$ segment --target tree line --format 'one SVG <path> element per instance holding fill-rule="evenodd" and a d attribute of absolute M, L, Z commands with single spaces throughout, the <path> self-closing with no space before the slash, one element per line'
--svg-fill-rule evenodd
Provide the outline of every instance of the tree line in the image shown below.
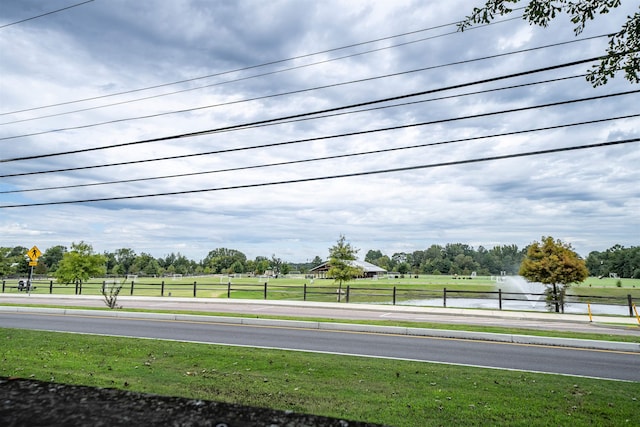
<path fill-rule="evenodd" d="M 34 273 L 51 275 L 58 270 L 65 254 L 74 253 L 86 256 L 98 256 L 96 260 L 105 275 L 121 277 L 128 275 L 161 276 L 179 274 L 185 275 L 206 274 L 288 274 L 292 272 L 305 273 L 326 260 L 318 256 L 305 263 L 287 262 L 276 256 L 260 256 L 250 259 L 242 252 L 236 249 L 220 248 L 212 250 L 201 261 L 194 261 L 179 253 L 171 253 L 163 257 L 154 257 L 146 252 L 136 253 L 133 249 L 123 248 L 110 252 L 96 253 L 91 245 L 81 242 L 72 244 L 70 248 L 60 245 L 47 248 L 38 261 Z M 403 274 L 448 274 L 469 275 L 475 272 L 479 275 L 517 274 L 529 247 L 521 248 L 516 245 L 501 245 L 488 249 L 482 246 L 476 248 L 462 242 L 443 245 L 434 244 L 424 250 L 394 253 L 390 256 L 379 250 L 368 250 L 364 260 L 392 272 Z M 640 278 L 640 247 L 633 246 L 626 248 L 619 244 L 603 251 L 592 251 L 585 260 L 590 275 L 607 277 L 612 273 L 622 278 Z M 27 274 L 29 270 L 26 246 L 0 247 L 0 278 Z"/>
<path fill-rule="evenodd" d="M 396 271 L 402 274 L 450 274 L 467 275 L 475 271 L 479 275 L 498 275 L 502 274 L 513 275 L 517 274 L 531 244 L 521 249 L 514 245 L 502 245 L 487 249 L 481 246 L 476 249 L 469 245 L 460 243 L 442 245 L 433 245 L 425 250 L 419 250 L 409 253 L 396 253 L 389 257 L 376 250 L 369 250 L 364 259 L 389 271 Z M 640 279 L 640 246 L 634 246 L 627 248 L 617 244 L 604 251 L 593 251 L 586 257 L 585 262 L 591 276 L 606 277 L 613 275 L 623 278 L 633 278 Z"/>
<path fill-rule="evenodd" d="M 250 259 L 238 249 L 218 248 L 210 251 L 205 258 L 199 261 L 194 261 L 179 253 L 171 253 L 163 257 L 154 257 L 147 252 L 136 253 L 132 248 L 123 248 L 110 252 L 106 251 L 101 254 L 96 253 L 90 244 L 83 242 L 73 243 L 69 249 L 61 244 L 46 249 L 38 260 L 34 273 L 40 275 L 54 275 L 60 268 L 64 268 L 63 259 L 70 259 L 77 256 L 87 259 L 92 259 L 93 263 L 100 266 L 104 275 L 120 277 L 128 275 L 159 276 L 211 274 L 288 274 L 293 271 L 305 272 L 324 261 L 318 256 L 308 263 L 289 263 L 274 255 L 270 257 L 260 256 Z M 0 277 L 26 275 L 29 271 L 29 259 L 26 255 L 28 248 L 21 246 L 14 247 L 0 247 Z"/>
<path fill-rule="evenodd" d="M 586 260 L 586 265 L 591 275 L 599 277 L 607 277 L 613 274 L 623 278 L 631 278 L 640 279 L 640 246 L 625 248 L 619 245 L 616 245 L 602 252 L 594 251 L 590 253 Z"/>
<path fill-rule="evenodd" d="M 433 244 L 427 250 L 419 250 L 409 253 L 402 252 L 394 254 L 390 257 L 377 250 L 368 250 L 364 260 L 388 270 L 402 274 L 448 274 L 469 275 L 475 272 L 479 275 L 499 275 L 503 272 L 510 275 L 517 274 L 521 263 L 526 253 L 526 248 L 519 249 L 517 245 L 502 245 L 487 249 L 482 246 L 476 249 L 467 244 L 459 243 L 442 245 Z"/>

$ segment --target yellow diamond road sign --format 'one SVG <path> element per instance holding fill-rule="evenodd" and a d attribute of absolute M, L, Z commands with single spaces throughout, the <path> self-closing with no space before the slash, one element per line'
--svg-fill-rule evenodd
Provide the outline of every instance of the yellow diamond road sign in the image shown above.
<path fill-rule="evenodd" d="M 36 261 L 42 254 L 40 250 L 36 247 L 38 246 L 33 246 L 27 253 L 27 254 L 32 261 Z"/>

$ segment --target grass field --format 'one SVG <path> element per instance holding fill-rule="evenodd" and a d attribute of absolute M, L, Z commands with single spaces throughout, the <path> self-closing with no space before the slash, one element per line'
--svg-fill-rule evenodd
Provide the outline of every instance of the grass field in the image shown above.
<path fill-rule="evenodd" d="M 488 298 L 497 301 L 499 297 L 497 291 L 499 286 L 492 277 L 461 278 L 445 275 L 431 276 L 421 275 L 395 278 L 359 279 L 345 283 L 339 296 L 337 283 L 330 279 L 309 279 L 302 276 L 286 278 L 277 278 L 225 276 L 208 276 L 169 278 L 155 278 L 141 277 L 133 279 L 94 279 L 80 286 L 59 284 L 50 279 L 34 281 L 31 293 L 38 294 L 81 295 L 100 295 L 103 283 L 111 284 L 115 281 L 122 284 L 120 295 L 188 297 L 285 300 L 296 301 L 336 302 L 339 298 L 341 302 L 387 304 L 403 304 L 418 300 L 443 299 L 446 288 L 446 298 Z M 640 279 L 589 278 L 585 282 L 572 286 L 568 292 L 568 302 L 596 303 L 629 306 L 629 294 L 634 302 L 640 301 Z M 18 293 L 16 278 L 3 283 L 3 293 Z M 527 298 L 523 295 L 519 297 L 509 293 L 508 298 Z"/>
<path fill-rule="evenodd" d="M 198 276 L 196 277 L 162 278 L 139 277 L 132 281 L 124 278 L 115 279 L 119 283 L 123 284 L 121 295 L 156 296 L 167 295 L 184 297 L 193 296 L 195 287 L 197 297 L 227 297 L 230 283 L 232 296 L 236 298 L 263 298 L 265 283 L 268 290 L 268 296 L 272 299 L 302 299 L 306 284 L 308 297 L 316 300 L 320 299 L 335 300 L 338 285 L 331 279 L 308 279 L 301 276 L 292 278 L 277 278 L 213 276 Z M 441 295 L 444 288 L 453 292 L 460 291 L 493 292 L 499 287 L 489 275 L 470 278 L 456 278 L 446 275 L 421 275 L 417 277 L 366 279 L 359 279 L 343 284 L 343 291 L 348 284 L 356 296 L 361 289 L 363 294 L 368 290 L 373 294 L 377 293 L 387 301 L 391 297 L 394 286 L 399 293 L 409 294 L 422 291 L 429 295 Z M 599 279 L 590 277 L 582 283 L 573 285 L 569 290 L 569 294 L 625 296 L 629 294 L 640 299 L 640 279 L 619 279 L 607 278 Z M 33 280 L 35 288 L 32 293 L 74 294 L 80 291 L 72 284 L 58 284 L 53 279 Z M 103 282 L 113 283 L 114 279 L 106 279 L 96 278 L 82 285 L 81 294 L 99 295 Z M 5 293 L 17 292 L 17 279 L 4 281 L 3 288 Z"/>
<path fill-rule="evenodd" d="M 607 426 L 640 425 L 640 388 L 637 383 L 632 383 L 413 362 L 183 343 L 58 333 L 0 329 L 3 344 L 0 348 L 0 375 L 84 385 L 116 388 L 167 395 L 221 401 L 398 426 L 483 425 L 535 426 L 540 425 L 580 425 Z"/>

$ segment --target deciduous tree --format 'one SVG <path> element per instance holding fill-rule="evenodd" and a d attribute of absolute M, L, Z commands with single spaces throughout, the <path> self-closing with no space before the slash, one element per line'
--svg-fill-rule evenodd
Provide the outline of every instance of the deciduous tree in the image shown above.
<path fill-rule="evenodd" d="M 365 261 L 371 263 L 375 264 L 376 261 L 383 256 L 382 252 L 379 250 L 369 250 L 365 256 Z"/>
<path fill-rule="evenodd" d="M 473 9 L 471 14 L 457 25 L 460 31 L 470 27 L 475 24 L 483 24 L 490 23 L 495 17 L 512 13 L 515 9 L 509 6 L 525 2 L 523 18 L 531 24 L 545 27 L 561 13 L 569 14 L 571 23 L 575 25 L 574 32 L 576 36 L 582 32 L 588 21 L 594 20 L 597 14 L 605 14 L 622 4 L 620 0 L 487 0 L 484 6 Z M 599 64 L 595 65 L 588 73 L 586 78 L 594 87 L 606 84 L 609 79 L 614 77 L 617 72 L 623 71 L 626 79 L 633 83 L 640 83 L 640 12 L 636 12 L 633 16 L 628 16 L 618 32 L 610 35 L 608 47 Z"/>
<path fill-rule="evenodd" d="M 328 264 L 329 268 L 327 272 L 328 276 L 333 278 L 339 285 L 338 294 L 338 300 L 340 300 L 342 291 L 342 284 L 362 275 L 362 270 L 352 264 L 352 261 L 356 260 L 357 253 L 359 250 L 353 247 L 350 243 L 346 242 L 345 236 L 341 235 L 336 244 L 329 249 L 329 260 Z"/>
<path fill-rule="evenodd" d="M 266 257 L 262 256 L 257 256 L 255 259 L 254 264 L 254 268 L 253 272 L 259 275 L 263 275 L 269 268 L 270 264 L 269 260 Z"/>
<path fill-rule="evenodd" d="M 135 273 L 130 270 L 135 261 L 137 256 L 134 250 L 130 248 L 121 248 L 115 251 L 115 259 L 117 263 L 121 268 L 123 270 L 123 274 Z"/>
<path fill-rule="evenodd" d="M 589 275 L 584 261 L 572 248 L 570 244 L 548 237 L 543 236 L 541 242 L 534 242 L 528 247 L 526 255 L 520 267 L 519 274 L 530 281 L 537 282 L 553 287 L 553 296 L 556 301 L 556 312 L 561 305 L 564 310 L 564 295 L 571 284 L 584 281 Z"/>
<path fill-rule="evenodd" d="M 104 275 L 105 271 L 106 257 L 103 255 L 95 254 L 91 245 L 82 241 L 79 243 L 73 243 L 70 250 L 64 254 L 55 273 L 56 280 L 61 283 L 74 283 L 78 281 L 86 281 L 90 278 Z"/>
<path fill-rule="evenodd" d="M 244 272 L 244 266 L 247 259 L 245 254 L 235 249 L 222 248 L 218 248 L 209 252 L 207 256 L 202 262 L 204 267 L 209 267 L 212 273 L 232 273 L 238 267 L 236 263 L 239 263 L 242 267 L 240 272 Z M 231 267 L 235 264 L 234 269 Z"/>
<path fill-rule="evenodd" d="M 619 277 L 640 279 L 640 246 L 633 246 L 629 248 L 617 244 L 603 252 L 593 251 L 587 257 L 586 262 L 590 275 L 602 277 L 615 273 Z"/>
<path fill-rule="evenodd" d="M 45 250 L 42 256 L 42 263 L 46 265 L 48 271 L 52 272 L 56 270 L 65 253 L 68 249 L 64 246 L 60 245 L 56 245 Z"/>
<path fill-rule="evenodd" d="M 0 247 L 0 277 L 6 276 L 12 273 L 12 260 L 9 256 L 11 249 L 10 247 Z"/>

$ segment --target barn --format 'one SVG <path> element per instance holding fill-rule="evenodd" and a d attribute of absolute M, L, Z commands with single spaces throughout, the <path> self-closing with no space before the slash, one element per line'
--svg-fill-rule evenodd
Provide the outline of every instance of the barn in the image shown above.
<path fill-rule="evenodd" d="M 363 272 L 363 278 L 370 278 L 387 274 L 387 270 L 365 261 L 353 260 L 348 262 L 353 266 L 360 268 Z M 327 273 L 329 269 L 329 262 L 327 261 L 309 270 L 309 274 L 313 274 L 315 277 L 322 278 L 327 278 Z"/>

